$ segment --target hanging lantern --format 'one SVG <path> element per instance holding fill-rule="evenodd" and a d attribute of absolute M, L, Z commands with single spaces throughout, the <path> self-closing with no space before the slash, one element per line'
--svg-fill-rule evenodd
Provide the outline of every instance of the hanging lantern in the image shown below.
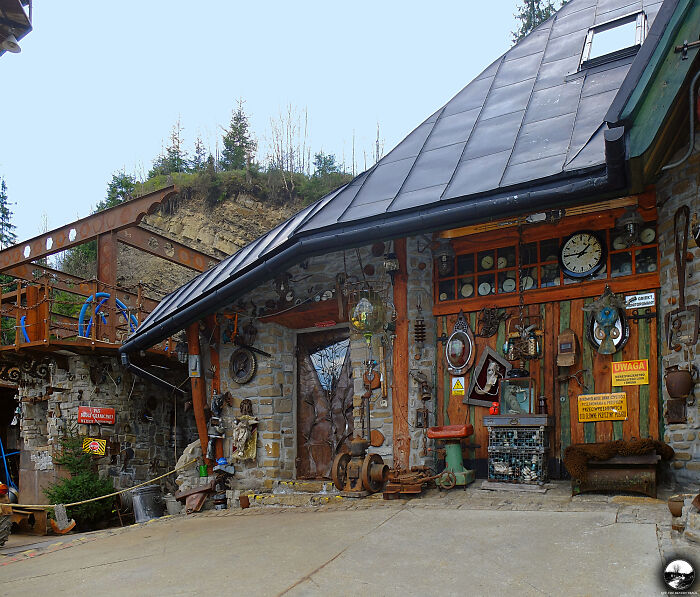
<path fill-rule="evenodd" d="M 376 291 L 369 289 L 362 289 L 352 293 L 350 301 L 350 322 L 354 329 L 361 333 L 369 344 L 372 334 L 381 330 L 385 324 L 386 316 L 386 305 L 381 295 Z"/>
<path fill-rule="evenodd" d="M 631 247 L 638 243 L 639 233 L 640 228 L 644 221 L 640 213 L 637 211 L 636 206 L 632 205 L 627 207 L 624 213 L 616 220 L 615 227 L 623 232 L 623 239 L 627 247 Z"/>
<path fill-rule="evenodd" d="M 394 278 L 396 274 L 400 267 L 399 261 L 397 255 L 393 252 L 388 252 L 384 257 L 383 265 L 386 272 L 390 275 L 391 279 L 392 285 L 394 284 Z"/>
<path fill-rule="evenodd" d="M 437 241 L 438 245 L 433 251 L 433 255 L 437 262 L 438 273 L 442 276 L 447 276 L 453 274 L 454 270 L 454 263 L 455 253 L 449 240 L 450 239 L 441 239 Z"/>
<path fill-rule="evenodd" d="M 187 344 L 181 341 L 176 343 L 175 352 L 180 363 L 185 363 L 188 359 L 188 353 Z"/>

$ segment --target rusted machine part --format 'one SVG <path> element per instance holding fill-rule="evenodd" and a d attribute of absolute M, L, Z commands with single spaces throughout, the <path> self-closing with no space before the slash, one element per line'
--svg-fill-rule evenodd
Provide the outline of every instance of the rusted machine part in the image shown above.
<path fill-rule="evenodd" d="M 442 475 L 430 475 L 428 467 L 422 466 L 412 467 L 411 472 L 405 472 L 398 469 L 392 469 L 389 473 L 389 479 L 384 491 L 383 496 L 385 500 L 398 499 L 403 496 L 405 497 L 419 495 L 425 486 Z"/>
<path fill-rule="evenodd" d="M 388 477 L 389 469 L 388 465 L 384 464 L 382 458 L 377 454 L 367 454 L 363 462 L 361 476 L 362 480 L 362 484 L 366 491 L 373 493 L 380 491 L 384 485 Z"/>
<path fill-rule="evenodd" d="M 333 463 L 331 473 L 335 487 L 346 497 L 363 497 L 371 493 L 375 493 L 381 490 L 385 483 L 389 472 L 389 468 L 378 454 L 366 454 L 369 443 L 365 438 L 355 437 L 350 443 L 350 454 L 345 453 L 336 455 Z"/>
<path fill-rule="evenodd" d="M 622 491 L 640 493 L 653 498 L 657 498 L 657 465 L 661 458 L 656 454 L 644 454 L 633 456 L 617 456 L 605 461 L 589 461 L 586 481 L 572 479 L 572 495 L 593 491 Z"/>
<path fill-rule="evenodd" d="M 370 445 L 373 447 L 378 447 L 382 446 L 385 440 L 384 434 L 380 431 L 376 429 L 372 429 L 370 433 Z"/>

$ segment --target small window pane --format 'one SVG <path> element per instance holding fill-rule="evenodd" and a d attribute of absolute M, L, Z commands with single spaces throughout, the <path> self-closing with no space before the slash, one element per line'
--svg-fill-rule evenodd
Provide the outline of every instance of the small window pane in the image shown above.
<path fill-rule="evenodd" d="M 467 278 L 463 278 L 458 281 L 458 289 L 459 297 L 464 299 L 468 298 L 472 298 L 474 295 L 474 281 L 472 277 Z"/>
<path fill-rule="evenodd" d="M 540 244 L 540 254 L 542 262 L 557 261 L 558 257 L 559 247 L 559 241 L 555 239 L 555 240 L 542 241 Z"/>
<path fill-rule="evenodd" d="M 440 302 L 450 300 L 454 300 L 454 279 L 445 281 L 439 283 L 439 295 L 438 297 Z"/>
<path fill-rule="evenodd" d="M 497 256 L 497 265 L 498 269 L 501 269 L 513 267 L 516 265 L 516 256 L 515 247 L 509 247 L 505 248 L 498 249 Z"/>
<path fill-rule="evenodd" d="M 537 267 L 525 269 L 523 271 L 522 283 L 522 287 L 523 291 L 534 289 L 538 287 L 537 274 Z"/>
<path fill-rule="evenodd" d="M 517 274 L 515 270 L 509 270 L 511 271 L 500 272 L 498 275 L 498 293 L 511 293 L 517 291 Z"/>
<path fill-rule="evenodd" d="M 635 261 L 636 273 L 649 273 L 657 271 L 657 251 L 655 247 L 635 251 Z"/>
<path fill-rule="evenodd" d="M 623 49 L 634 46 L 635 45 L 636 25 L 636 20 L 632 20 L 614 27 L 603 30 L 595 30 L 593 36 L 590 53 L 588 57 L 588 60 L 601 56 Z"/>
<path fill-rule="evenodd" d="M 488 274 L 486 275 L 482 275 L 478 277 L 477 281 L 478 287 L 477 285 L 478 296 L 484 296 L 494 294 L 495 290 L 495 274 Z"/>
<path fill-rule="evenodd" d="M 486 271 L 493 270 L 496 264 L 495 257 L 495 251 L 491 250 L 492 251 L 484 251 L 479 253 L 477 257 L 477 271 Z"/>
<path fill-rule="evenodd" d="M 538 259 L 537 254 L 537 242 L 524 244 L 521 250 L 522 263 L 525 265 L 537 263 Z"/>
<path fill-rule="evenodd" d="M 470 254 L 466 255 L 462 255 L 457 258 L 457 263 L 458 275 L 462 275 L 474 273 L 474 254 Z"/>
<path fill-rule="evenodd" d="M 611 255 L 611 277 L 616 277 L 628 275 L 632 274 L 632 269 L 631 256 L 630 252 L 623 252 L 619 253 L 615 253 Z"/>
<path fill-rule="evenodd" d="M 541 266 L 540 270 L 541 276 L 541 287 L 547 287 L 556 286 L 560 285 L 560 279 L 559 268 L 558 264 L 554 263 L 545 266 Z"/>

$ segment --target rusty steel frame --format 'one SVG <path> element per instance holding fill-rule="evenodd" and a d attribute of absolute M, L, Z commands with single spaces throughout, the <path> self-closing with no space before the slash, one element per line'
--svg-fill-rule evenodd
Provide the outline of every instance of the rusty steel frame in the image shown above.
<path fill-rule="evenodd" d="M 134 225 L 134 227 L 117 232 L 116 237 L 119 242 L 196 271 L 201 272 L 208 270 L 211 264 L 219 263 L 218 259 L 189 247 L 162 235 Z"/>
<path fill-rule="evenodd" d="M 176 186 L 172 185 L 121 204 L 117 206 L 91 215 L 0 251 L 0 272 L 4 272 L 8 268 L 28 263 L 54 254 L 95 239 L 100 235 L 110 232 L 114 232 L 137 225 L 145 215 L 152 213 L 166 200 L 177 193 Z"/>

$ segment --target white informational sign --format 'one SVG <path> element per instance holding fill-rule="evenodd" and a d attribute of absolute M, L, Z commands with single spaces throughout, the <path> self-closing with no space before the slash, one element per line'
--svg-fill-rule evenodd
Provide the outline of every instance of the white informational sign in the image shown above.
<path fill-rule="evenodd" d="M 651 307 L 655 305 L 655 293 L 653 292 L 640 294 L 630 295 L 625 296 L 625 306 L 627 310 L 647 307 Z"/>

